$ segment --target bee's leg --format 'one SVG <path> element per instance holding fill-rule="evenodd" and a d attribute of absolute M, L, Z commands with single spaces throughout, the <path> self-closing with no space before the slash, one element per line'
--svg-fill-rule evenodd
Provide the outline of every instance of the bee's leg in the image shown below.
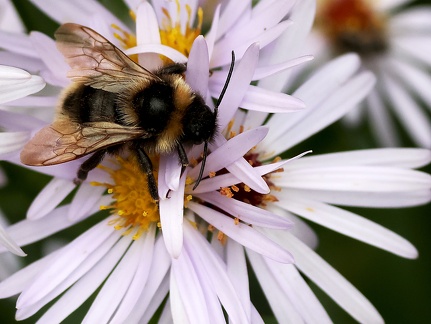
<path fill-rule="evenodd" d="M 181 163 L 182 167 L 181 171 L 181 175 L 182 175 L 186 167 L 188 166 L 189 162 L 187 156 L 187 155 L 184 148 L 180 142 L 177 147 L 178 154 L 179 158 L 179 162 Z"/>
<path fill-rule="evenodd" d="M 102 160 L 106 152 L 106 150 L 101 150 L 97 151 L 92 155 L 84 162 L 81 165 L 77 172 L 77 177 L 73 180 L 76 185 L 82 184 L 81 183 L 86 180 L 88 173 L 96 167 Z"/>
<path fill-rule="evenodd" d="M 147 175 L 148 187 L 151 196 L 157 203 L 159 199 L 157 184 L 155 178 L 154 178 L 152 162 L 146 153 L 143 149 L 139 147 L 137 150 L 138 154 L 137 155 L 139 164 L 143 172 Z"/>

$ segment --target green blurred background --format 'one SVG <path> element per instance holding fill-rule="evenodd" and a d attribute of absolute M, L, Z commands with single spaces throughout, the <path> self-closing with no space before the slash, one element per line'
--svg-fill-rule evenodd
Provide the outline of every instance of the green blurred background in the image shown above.
<path fill-rule="evenodd" d="M 419 258 L 415 260 L 406 260 L 331 231 L 311 223 L 320 238 L 318 253 L 360 290 L 377 308 L 387 323 L 426 323 L 431 322 L 431 208 L 429 204 L 421 207 L 394 210 L 390 209 L 362 209 L 356 208 L 351 210 L 372 220 L 403 236 L 415 245 L 419 252 Z M 9 181 L 6 187 L 0 188 L 0 208 L 12 223 L 23 219 L 32 200 L 50 179 L 46 176 L 0 161 L 0 167 L 4 169 Z M 376 147 L 376 143 L 373 139 L 366 125 L 356 129 L 346 129 L 340 121 L 306 141 L 289 152 L 291 156 L 312 148 L 314 154 L 318 154 Z M 51 36 L 57 25 L 26 0 L 13 1 L 24 21 L 28 30 L 39 30 Z M 353 319 L 310 282 L 310 284 L 324 305 L 334 322 L 339 323 L 354 323 Z M 252 295 L 258 308 L 267 322 L 275 322 L 259 288 L 256 283 L 252 285 Z M 14 323 L 15 299 L 0 300 L 0 323 Z M 38 259 L 46 247 L 45 243 L 37 243 L 24 248 L 29 255 L 20 261 L 26 264 Z M 75 237 L 90 225 L 84 223 L 55 235 L 54 239 L 65 242 Z M 121 1 L 113 0 L 100 1 L 122 18 L 128 19 L 127 7 Z M 81 312 L 67 319 L 67 323 L 76 323 L 82 318 L 85 307 Z M 404 147 L 414 146 L 404 133 Z M 431 0 L 422 0 L 412 4 L 431 4 Z M 33 323 L 38 319 L 37 315 L 22 323 Z M 422 169 L 430 174 L 431 166 Z M 400 133 L 404 132 L 399 126 Z"/>

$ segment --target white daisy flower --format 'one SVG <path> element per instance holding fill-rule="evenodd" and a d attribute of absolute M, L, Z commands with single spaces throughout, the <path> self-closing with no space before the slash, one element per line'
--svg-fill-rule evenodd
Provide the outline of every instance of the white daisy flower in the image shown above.
<path fill-rule="evenodd" d="M 16 68 L 0 65 L 0 105 L 6 102 L 27 96 L 40 90 L 45 86 L 43 79 L 37 76 L 32 75 L 25 71 Z M 19 141 L 27 141 L 29 137 L 21 132 L 9 132 L 5 133 L 0 133 L 0 140 L 1 144 L 0 154 L 8 153 L 12 150 L 14 150 Z M 26 255 L 7 233 L 4 228 L 0 225 L 0 243 L 9 251 L 20 256 L 24 256 Z"/>
<path fill-rule="evenodd" d="M 364 108 L 349 115 L 347 120 L 356 124 L 366 117 L 377 140 L 382 146 L 399 146 L 402 142 L 394 123 L 401 123 L 416 145 L 431 148 L 431 127 L 430 110 L 423 107 L 431 108 L 431 98 L 429 90 L 431 86 L 431 76 L 425 71 L 430 69 L 431 63 L 428 53 L 431 42 L 431 8 L 425 5 L 405 7 L 412 1 L 406 0 L 369 1 L 365 0 L 323 0 L 318 2 L 316 21 L 306 51 L 316 56 L 316 63 L 321 63 L 341 53 L 354 51 L 361 56 L 364 68 L 372 70 L 377 75 L 377 85 L 365 101 Z"/>

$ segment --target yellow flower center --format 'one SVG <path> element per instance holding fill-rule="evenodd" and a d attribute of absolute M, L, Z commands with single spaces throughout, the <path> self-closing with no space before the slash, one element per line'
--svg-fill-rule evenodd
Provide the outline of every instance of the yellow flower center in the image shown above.
<path fill-rule="evenodd" d="M 189 5 L 185 5 L 185 9 L 187 13 L 187 20 L 185 26 L 185 30 L 183 30 L 181 20 L 180 22 L 181 5 L 179 0 L 175 0 L 177 8 L 177 19 L 174 21 L 166 8 L 161 9 L 164 15 L 164 18 L 161 24 L 162 25 L 159 31 L 162 44 L 175 49 L 188 57 L 193 43 L 194 41 L 201 33 L 203 18 L 203 10 L 199 7 L 197 11 L 197 22 L 196 27 L 192 27 L 192 10 Z M 118 25 L 113 24 L 111 25 L 116 31 L 113 36 L 118 39 L 125 50 L 136 46 L 137 44 L 136 36 L 129 33 L 120 28 Z M 167 57 L 162 56 L 163 63 L 172 63 Z M 129 56 L 136 62 L 138 62 L 138 58 L 137 54 Z M 130 15 L 136 22 L 136 15 L 131 10 Z"/>
<path fill-rule="evenodd" d="M 181 22 L 180 20 L 181 6 L 179 0 L 176 0 L 177 10 L 177 18 L 174 22 L 167 9 L 163 8 L 164 17 L 160 31 L 161 40 L 162 44 L 172 47 L 188 57 L 194 40 L 201 34 L 201 30 L 203 18 L 203 10 L 199 6 L 197 13 L 197 26 L 193 27 L 191 23 L 192 21 L 192 11 L 189 5 L 184 6 L 187 13 L 187 21 L 185 30 L 182 30 Z"/>
<path fill-rule="evenodd" d="M 115 159 L 120 167 L 115 169 L 101 165 L 98 167 L 110 174 L 113 183 L 106 183 L 92 182 L 91 184 L 97 186 L 103 186 L 107 188 L 108 193 L 112 195 L 113 200 L 110 206 L 101 206 L 100 208 L 104 210 L 106 209 L 111 210 L 111 214 L 118 216 L 109 223 L 117 230 L 127 228 L 123 235 L 133 234 L 133 239 L 138 239 L 151 225 L 155 223 L 160 227 L 160 219 L 158 206 L 149 193 L 147 176 L 141 171 L 135 156 L 131 155 L 125 159 L 118 157 Z M 153 160 L 154 170 L 158 169 L 157 161 Z M 154 171 L 155 178 L 157 179 L 157 172 Z"/>
<path fill-rule="evenodd" d="M 353 51 L 363 55 L 377 54 L 387 50 L 386 27 L 386 19 L 373 8 L 373 3 L 368 0 L 320 0 L 318 10 L 316 17 L 316 27 L 320 30 L 328 37 L 336 51 L 341 53 Z"/>

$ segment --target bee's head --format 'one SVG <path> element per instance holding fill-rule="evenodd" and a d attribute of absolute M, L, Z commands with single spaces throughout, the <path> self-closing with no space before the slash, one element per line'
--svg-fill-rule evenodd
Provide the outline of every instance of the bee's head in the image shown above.
<path fill-rule="evenodd" d="M 196 96 L 188 107 L 186 112 L 183 118 L 183 140 L 185 143 L 189 143 L 197 145 L 206 142 L 211 141 L 216 131 L 216 112 L 212 112 L 200 96 Z"/>

